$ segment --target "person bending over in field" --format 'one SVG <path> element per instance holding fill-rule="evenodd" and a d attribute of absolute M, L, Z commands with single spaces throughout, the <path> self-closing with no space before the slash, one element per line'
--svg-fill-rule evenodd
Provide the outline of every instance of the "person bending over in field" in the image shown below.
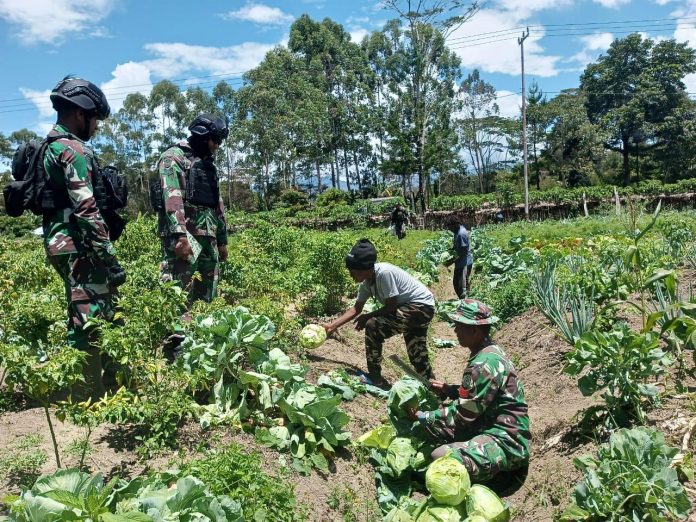
<path fill-rule="evenodd" d="M 369 380 L 377 386 L 387 386 L 381 374 L 382 349 L 384 340 L 397 334 L 403 334 L 410 362 L 418 373 L 427 379 L 433 378 L 433 372 L 430 363 L 426 344 L 428 327 L 434 315 L 434 297 L 428 288 L 401 268 L 388 263 L 377 263 L 377 253 L 373 244 L 367 239 L 361 239 L 353 247 L 346 257 L 346 265 L 352 278 L 360 284 L 356 304 L 330 324 L 324 325 L 328 336 L 349 321 L 354 320 L 357 330 L 365 330 L 365 345 Z M 373 296 L 383 307 L 370 313 L 362 313 L 366 301 Z"/>
<path fill-rule="evenodd" d="M 490 336 L 491 325 L 499 320 L 486 305 L 476 299 L 464 299 L 448 317 L 455 323 L 454 330 L 461 346 L 469 348 L 470 356 L 463 373 L 461 385 L 452 385 L 431 379 L 431 389 L 445 401 L 438 410 L 425 412 L 407 408 L 408 416 L 420 423 L 439 446 L 432 453 L 433 460 L 451 452 L 464 464 L 474 482 L 485 482 L 502 472 L 522 469 L 528 465 L 531 436 L 529 428 L 528 407 L 524 398 L 523 386 L 512 363 L 502 349 L 493 342 Z"/>

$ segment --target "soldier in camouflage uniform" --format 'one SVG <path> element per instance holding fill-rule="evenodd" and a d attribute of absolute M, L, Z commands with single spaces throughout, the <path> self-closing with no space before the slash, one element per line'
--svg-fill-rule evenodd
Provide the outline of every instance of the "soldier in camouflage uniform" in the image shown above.
<path fill-rule="evenodd" d="M 433 373 L 427 351 L 427 329 L 434 315 L 434 298 L 429 289 L 404 270 L 388 263 L 377 263 L 377 253 L 370 240 L 362 239 L 351 250 L 346 259 L 346 265 L 353 279 L 360 284 L 355 305 L 333 322 L 324 326 L 329 335 L 345 323 L 354 320 L 357 330 L 365 330 L 365 346 L 369 380 L 377 386 L 387 386 L 381 374 L 382 351 L 384 340 L 397 334 L 403 334 L 409 359 L 416 371 L 425 378 L 433 378 Z M 362 314 L 365 303 L 370 298 L 374 298 L 384 306 L 373 312 Z"/>
<path fill-rule="evenodd" d="M 43 238 L 48 260 L 63 280 L 68 306 L 68 344 L 88 353 L 84 370 L 86 383 L 72 391 L 74 395 L 83 400 L 89 395 L 94 399 L 103 396 L 102 361 L 93 338 L 94 331 L 86 328 L 88 321 L 96 317 L 112 320 L 114 299 L 117 287 L 125 282 L 125 273 L 116 260 L 114 248 L 109 238 L 109 231 L 98 209 L 93 190 L 96 174 L 93 170 L 92 150 L 86 143 L 96 132 L 98 121 L 108 117 L 110 108 L 104 94 L 97 86 L 83 79 L 66 77 L 51 92 L 50 98 L 57 113 L 57 121 L 48 137 L 62 136 L 49 144 L 43 159 L 43 163 L 54 197 L 55 208 L 43 213 Z"/>
<path fill-rule="evenodd" d="M 227 259 L 227 232 L 223 203 L 219 189 L 217 172 L 211 159 L 228 134 L 227 124 L 220 116 L 204 113 L 197 116 L 189 127 L 189 138 L 167 149 L 162 155 L 158 164 L 159 180 L 162 196 L 158 218 L 158 231 L 161 241 L 163 257 L 160 267 L 161 276 L 164 281 L 177 281 L 189 291 L 189 304 L 198 299 L 210 302 L 216 295 L 219 272 L 219 263 Z M 195 260 L 187 231 L 201 247 L 200 253 Z M 197 271 L 201 279 L 192 278 Z"/>
<path fill-rule="evenodd" d="M 432 458 L 438 458 L 451 451 L 465 466 L 474 482 L 485 482 L 501 472 L 517 470 L 527 466 L 529 459 L 529 447 L 531 439 L 529 428 L 528 408 L 524 398 L 523 388 L 513 365 L 501 348 L 494 344 L 490 337 L 490 325 L 498 320 L 486 305 L 474 299 L 464 299 L 449 317 L 455 324 L 455 332 L 461 345 L 470 348 L 471 354 L 463 374 L 461 386 L 444 384 L 438 381 L 431 381 L 432 388 L 440 397 L 451 400 L 434 411 L 424 412 L 408 411 L 409 415 L 420 423 L 437 443 L 443 443 L 432 454 Z"/>

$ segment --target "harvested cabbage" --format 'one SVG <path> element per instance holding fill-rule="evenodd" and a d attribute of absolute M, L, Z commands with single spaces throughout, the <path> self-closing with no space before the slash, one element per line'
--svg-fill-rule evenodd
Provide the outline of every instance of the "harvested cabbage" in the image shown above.
<path fill-rule="evenodd" d="M 477 484 L 470 489 L 466 499 L 466 513 L 479 514 L 484 517 L 487 522 L 508 522 L 510 518 L 509 509 L 493 491 L 485 486 Z"/>
<path fill-rule="evenodd" d="M 416 522 L 461 522 L 461 517 L 459 512 L 456 507 L 451 506 L 429 505 L 418 517 Z"/>
<path fill-rule="evenodd" d="M 313 324 L 309 324 L 302 329 L 299 336 L 299 341 L 302 346 L 307 349 L 316 349 L 327 339 L 326 330 L 321 325 Z"/>
<path fill-rule="evenodd" d="M 398 476 L 410 466 L 412 458 L 416 456 L 416 451 L 412 444 L 410 439 L 405 437 L 396 437 L 390 444 L 387 450 L 386 460 L 388 465 L 394 472 L 394 476 Z"/>
<path fill-rule="evenodd" d="M 426 472 L 425 479 L 426 486 L 431 495 L 438 503 L 450 506 L 457 506 L 466 498 L 471 485 L 468 473 L 464 465 L 449 454 L 434 461 L 428 468 Z"/>

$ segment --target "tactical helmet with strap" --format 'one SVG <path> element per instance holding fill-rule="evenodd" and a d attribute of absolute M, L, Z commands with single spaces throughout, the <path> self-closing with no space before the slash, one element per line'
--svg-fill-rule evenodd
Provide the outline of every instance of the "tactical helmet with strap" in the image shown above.
<path fill-rule="evenodd" d="M 94 84 L 86 80 L 75 77 L 66 77 L 57 84 L 51 92 L 50 96 L 54 109 L 58 110 L 61 101 L 70 103 L 87 111 L 92 111 L 96 113 L 98 119 L 103 120 L 109 116 L 110 112 L 110 107 L 106 98 L 102 90 Z"/>
<path fill-rule="evenodd" d="M 209 137 L 216 141 L 221 142 L 226 139 L 229 133 L 227 124 L 225 120 L 219 116 L 209 113 L 201 113 L 194 119 L 188 128 L 192 135 L 205 138 Z"/>

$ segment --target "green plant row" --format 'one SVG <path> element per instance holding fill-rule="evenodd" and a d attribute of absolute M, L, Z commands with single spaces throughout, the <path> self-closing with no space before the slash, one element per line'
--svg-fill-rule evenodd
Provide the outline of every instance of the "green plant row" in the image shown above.
<path fill-rule="evenodd" d="M 504 208 L 524 202 L 523 194 L 515 191 L 502 191 L 483 195 L 439 196 L 431 200 L 431 209 L 437 211 L 455 210 L 476 211 L 487 205 Z M 558 187 L 547 190 L 529 192 L 529 202 L 531 206 L 542 203 L 551 203 L 557 205 L 573 205 L 582 204 L 583 193 L 588 201 L 596 201 L 610 198 L 614 196 L 614 187 L 609 185 L 572 188 L 564 188 Z M 687 193 L 696 190 L 696 179 L 687 179 L 671 184 L 664 184 L 656 180 L 645 181 L 626 187 L 616 187 L 620 197 L 636 195 L 649 196 L 657 196 L 661 194 L 674 194 Z"/>

